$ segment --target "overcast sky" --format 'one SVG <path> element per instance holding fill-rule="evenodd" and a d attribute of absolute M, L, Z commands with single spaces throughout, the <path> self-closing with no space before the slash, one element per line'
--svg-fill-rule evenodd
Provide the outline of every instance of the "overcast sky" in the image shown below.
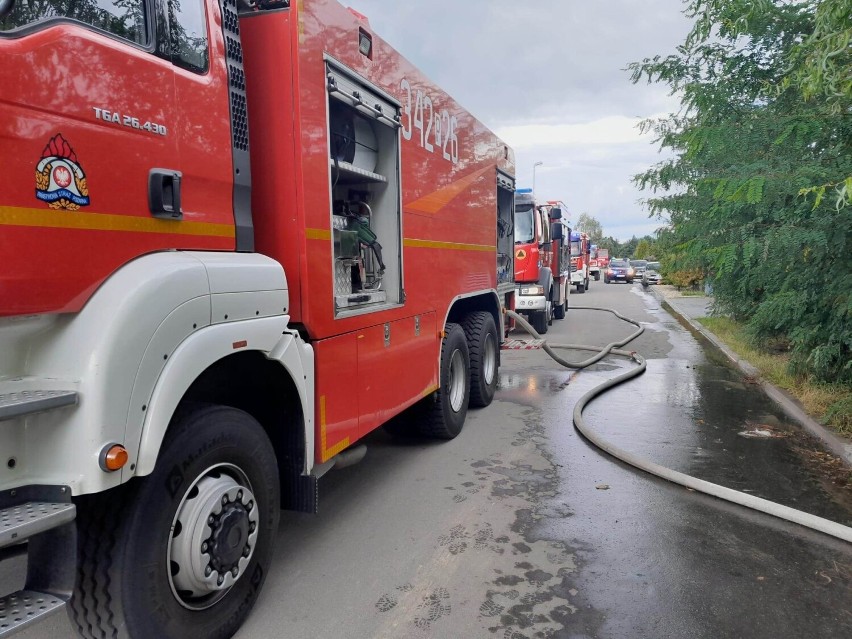
<path fill-rule="evenodd" d="M 434 0 L 430 2 L 394 0 L 340 0 L 368 17 L 373 29 L 516 150 L 518 187 L 532 186 L 534 162 L 545 163 L 535 169 L 535 187 L 540 200 L 561 199 L 568 205 L 572 222 L 585 211 L 602 223 L 605 234 L 624 240 L 654 232 L 662 223 L 649 217 L 639 198 L 648 197 L 634 188 L 630 177 L 662 159 L 649 138 L 640 136 L 636 124 L 644 118 L 676 111 L 678 104 L 663 85 L 630 84 L 626 64 L 659 54 L 670 54 L 684 39 L 691 23 L 682 15 L 682 0 Z"/>

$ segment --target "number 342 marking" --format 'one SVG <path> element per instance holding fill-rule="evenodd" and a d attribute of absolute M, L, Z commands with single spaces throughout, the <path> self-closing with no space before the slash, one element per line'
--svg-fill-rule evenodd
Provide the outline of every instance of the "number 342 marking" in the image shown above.
<path fill-rule="evenodd" d="M 409 81 L 403 77 L 400 87 L 404 94 L 402 131 L 404 139 L 411 140 L 416 129 L 419 133 L 419 143 L 421 147 L 432 153 L 437 149 L 444 159 L 458 164 L 459 156 L 458 123 L 456 116 L 451 116 L 445 108 L 436 114 L 431 96 L 426 95 L 420 90 L 413 90 Z"/>

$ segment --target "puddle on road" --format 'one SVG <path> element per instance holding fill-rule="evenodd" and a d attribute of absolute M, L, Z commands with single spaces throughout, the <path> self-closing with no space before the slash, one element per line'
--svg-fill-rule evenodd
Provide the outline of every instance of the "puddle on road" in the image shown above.
<path fill-rule="evenodd" d="M 617 387 L 589 406 L 584 413 L 589 426 L 620 447 L 668 467 L 733 489 L 740 490 L 847 525 L 852 525 L 852 475 L 840 460 L 825 452 L 820 443 L 795 424 L 750 380 L 729 365 L 726 358 L 713 348 L 703 348 L 669 315 L 662 310 L 659 318 L 667 323 L 672 349 L 667 359 L 648 359 L 648 371 L 639 378 Z"/>

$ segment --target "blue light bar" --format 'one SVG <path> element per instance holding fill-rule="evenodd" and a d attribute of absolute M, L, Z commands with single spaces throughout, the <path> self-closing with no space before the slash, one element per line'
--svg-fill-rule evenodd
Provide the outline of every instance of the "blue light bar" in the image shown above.
<path fill-rule="evenodd" d="M 571 241 L 578 241 L 582 238 L 579 232 L 572 232 L 571 235 Z"/>
<path fill-rule="evenodd" d="M 532 193 L 532 189 L 530 188 L 524 188 L 520 189 L 516 189 L 516 193 Z"/>

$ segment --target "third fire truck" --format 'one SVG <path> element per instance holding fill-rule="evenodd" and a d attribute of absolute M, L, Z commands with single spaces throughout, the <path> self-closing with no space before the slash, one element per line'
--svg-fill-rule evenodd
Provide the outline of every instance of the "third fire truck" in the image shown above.
<path fill-rule="evenodd" d="M 589 274 L 596 281 L 600 280 L 602 270 L 605 266 L 599 256 L 599 250 L 597 245 L 591 243 L 590 249 Z"/>

